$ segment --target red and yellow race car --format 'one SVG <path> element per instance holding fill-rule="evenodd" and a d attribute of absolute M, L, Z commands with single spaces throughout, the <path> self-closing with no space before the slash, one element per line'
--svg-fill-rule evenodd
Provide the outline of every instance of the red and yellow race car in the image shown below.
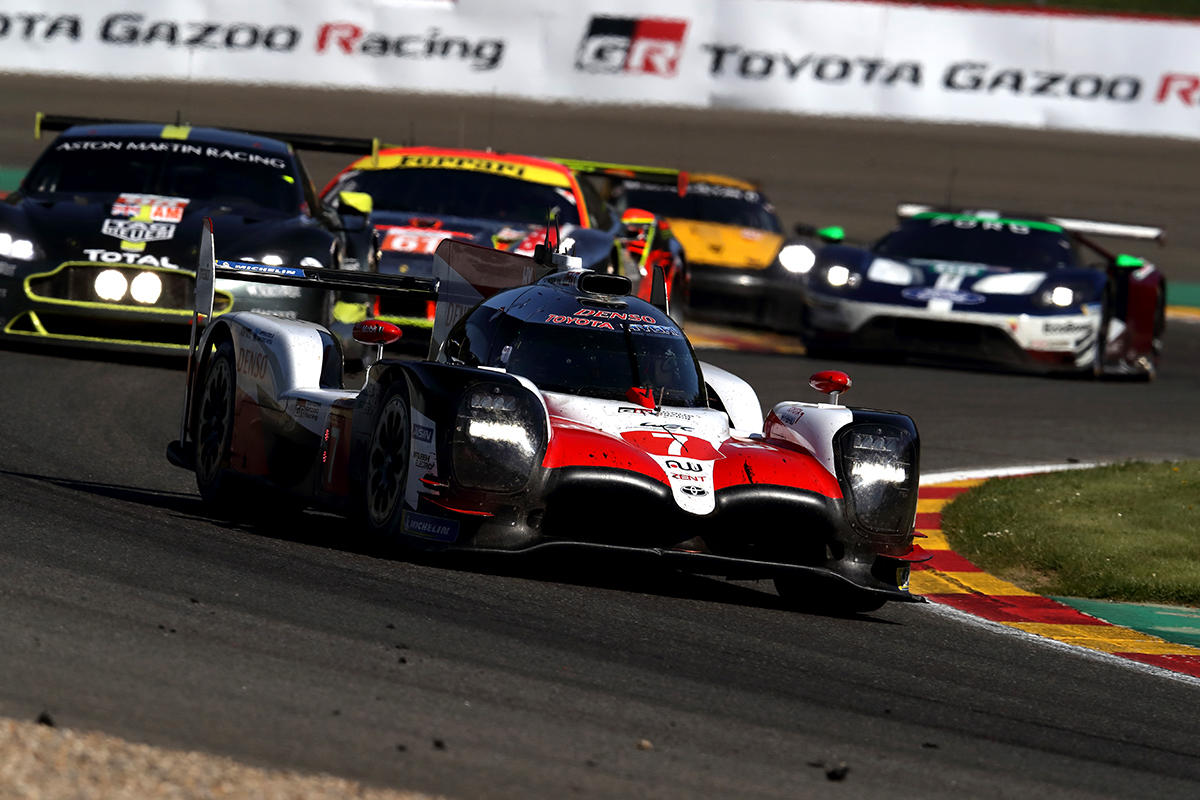
<path fill-rule="evenodd" d="M 647 233 L 658 228 L 653 216 L 640 211 L 623 220 L 604 199 L 601 174 L 543 158 L 468 149 L 420 146 L 387 148 L 356 160 L 334 177 L 321 194 L 324 205 L 335 211 L 348 203 L 369 214 L 377 236 L 379 273 L 423 277 L 431 274 L 434 250 L 444 240 L 465 241 L 520 255 L 531 255 L 539 243 L 555 247 L 569 239 L 587 269 L 630 277 L 636 294 L 649 295 L 649 281 L 643 281 L 654 264 L 670 266 L 668 238 Z M 420 300 L 384 297 L 363 302 L 361 298 L 344 299 L 334 306 L 334 322 L 348 327 L 370 315 L 398 324 L 410 339 L 425 343 L 434 317 L 432 305 Z"/>

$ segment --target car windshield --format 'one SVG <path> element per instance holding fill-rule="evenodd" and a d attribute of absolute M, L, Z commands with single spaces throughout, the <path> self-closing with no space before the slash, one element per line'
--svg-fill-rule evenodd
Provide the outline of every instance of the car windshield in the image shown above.
<path fill-rule="evenodd" d="M 525 376 L 545 390 L 623 401 L 631 387 L 650 387 L 661 405 L 696 407 L 706 403 L 698 366 L 687 341 L 677 327 L 667 319 L 661 324 L 608 320 L 605 327 L 577 327 L 564 321 L 575 318 L 563 317 L 564 322 L 530 323 L 521 326 L 515 338 L 497 353 L 495 366 L 505 367 L 509 372 Z"/>
<path fill-rule="evenodd" d="M 557 208 L 559 223 L 580 225 L 578 202 L 569 189 L 481 171 L 428 168 L 363 170 L 349 173 L 337 187 L 337 191 L 356 191 L 371 194 L 374 210 L 494 220 L 526 225 L 545 224 L 551 210 Z"/>
<path fill-rule="evenodd" d="M 782 233 L 782 227 L 772 205 L 757 191 L 716 184 L 694 183 L 689 185 L 684 196 L 680 196 L 674 185 L 627 182 L 623 189 L 622 208 L 642 208 L 660 216 L 733 225 L 778 233 Z"/>
<path fill-rule="evenodd" d="M 60 138 L 37 163 L 25 182 L 26 190 L 33 195 L 74 194 L 145 194 L 187 200 L 250 206 L 293 214 L 302 208 L 304 198 L 298 174 L 291 157 L 231 146 L 153 138 Z"/>
<path fill-rule="evenodd" d="M 1073 266 L 1074 258 L 1070 243 L 1058 227 L 1042 223 L 950 217 L 913 221 L 886 235 L 874 248 L 876 255 L 897 259 L 955 261 L 1042 271 Z"/>

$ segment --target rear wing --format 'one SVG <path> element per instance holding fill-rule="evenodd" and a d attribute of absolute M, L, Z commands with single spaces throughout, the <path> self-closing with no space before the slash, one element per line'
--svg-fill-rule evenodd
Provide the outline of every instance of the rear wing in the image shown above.
<path fill-rule="evenodd" d="M 381 144 L 378 138 L 363 138 L 341 137 L 287 132 L 265 131 L 223 126 L 211 126 L 218 129 L 272 139 L 287 143 L 297 150 L 359 154 L 368 154 L 377 159 Z M 35 139 L 40 139 L 42 131 L 61 131 L 79 125 L 120 124 L 162 124 L 165 129 L 172 128 L 177 129 L 191 126 L 183 123 L 169 124 L 156 121 L 46 114 L 38 111 L 35 115 L 34 133 Z"/>
<path fill-rule="evenodd" d="M 1001 219 L 1032 220 L 1045 221 L 1059 226 L 1069 233 L 1080 235 L 1089 235 L 1150 241 L 1165 244 L 1166 231 L 1158 227 L 1133 224 L 1117 223 L 1035 214 L 1002 211 L 993 209 L 966 209 L 959 207 L 914 203 L 900 203 L 895 211 L 899 219 L 912 218 L 922 214 L 958 214 Z"/>
<path fill-rule="evenodd" d="M 680 196 L 686 195 L 690 175 L 685 171 L 673 168 L 622 164 L 618 163 L 552 157 L 547 159 L 563 165 L 577 173 L 607 177 L 616 180 L 634 180 L 650 183 L 675 185 Z"/>

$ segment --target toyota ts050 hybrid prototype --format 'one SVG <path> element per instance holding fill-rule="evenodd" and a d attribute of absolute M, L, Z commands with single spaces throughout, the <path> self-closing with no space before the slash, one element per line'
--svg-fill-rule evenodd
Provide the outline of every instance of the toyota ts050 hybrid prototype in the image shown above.
<path fill-rule="evenodd" d="M 1165 279 L 1152 263 L 1142 258 L 1110 252 L 1092 237 L 1163 240 L 1160 228 L 1025 214 L 904 204 L 898 207 L 899 226 L 866 249 L 832 244 L 821 249 L 813 266 L 802 275 L 806 305 L 801 332 L 811 352 L 852 348 L 1014 367 L 1034 371 L 1153 378 L 1159 361 L 1165 320 Z"/>
<path fill-rule="evenodd" d="M 629 295 L 629 279 L 582 269 L 578 258 L 542 250 L 536 259 L 447 239 L 435 249 L 434 280 L 226 262 L 200 263 L 197 321 L 202 330 L 190 364 L 181 437 L 167 448 L 171 463 L 194 470 L 202 497 L 232 513 L 277 494 L 350 516 L 347 531 L 408 548 L 517 552 L 586 547 L 631 557 L 650 556 L 696 574 L 773 579 L 781 595 L 800 604 L 864 611 L 891 601 L 920 600 L 907 592 L 917 494 L 919 441 L 914 423 L 904 414 L 849 408 L 836 402 L 850 378 L 834 370 L 814 376 L 813 386 L 832 395 L 830 403 L 779 403 L 764 419 L 753 388 L 728 372 L 699 362 L 678 325 L 665 313 L 665 286 L 657 277 L 653 304 Z M 406 291 L 437 299 L 437 314 L 426 361 L 382 358 L 371 365 L 362 388 L 345 387 L 337 338 L 318 325 L 242 311 L 210 319 L 204 293 L 216 278 L 235 275 L 280 285 L 351 287 L 383 294 Z M 382 346 L 400 334 L 391 323 L 368 319 L 356 326 L 360 342 Z"/>
<path fill-rule="evenodd" d="M 464 241 L 527 256 L 548 237 L 556 245 L 559 234 L 573 238 L 576 252 L 587 268 L 627 275 L 635 282 L 635 293 L 647 294 L 651 281 L 639 282 L 648 258 L 671 265 L 656 252 L 671 247 L 669 238 L 650 239 L 650 248 L 641 247 L 634 258 L 628 251 L 631 238 L 647 244 L 644 228 L 624 223 L 606 203 L 591 180 L 560 162 L 527 156 L 476 150 L 418 146 L 386 148 L 375 155 L 358 159 L 332 179 L 321 195 L 329 208 L 340 209 L 348 192 L 356 203 L 368 202 L 379 245 L 379 273 L 423 277 L 431 276 L 435 250 L 442 240 Z M 434 304 L 417 298 L 384 296 L 357 303 L 344 296 L 334 309 L 339 334 L 368 315 L 397 324 L 405 333 L 405 340 L 425 345 L 434 319 Z"/>
<path fill-rule="evenodd" d="M 370 153 L 372 141 L 299 135 L 251 133 L 178 125 L 120 122 L 38 115 L 38 130 L 64 130 L 36 161 L 16 191 L 0 202 L 0 335 L 4 340 L 163 353 L 186 353 L 191 318 L 196 248 L 202 219 L 212 217 L 221 236 L 221 256 L 247 261 L 339 268 L 370 257 L 371 232 L 362 213 L 348 207 L 340 217 L 322 208 L 294 148 Z M 324 293 L 293 286 L 252 284 L 222 280 L 216 287 L 216 314 L 239 309 L 319 320 L 328 301 Z"/>
<path fill-rule="evenodd" d="M 612 196 L 617 209 L 641 208 L 663 217 L 682 249 L 686 263 L 686 303 L 696 317 L 767 327 L 786 327 L 793 322 L 800 301 L 794 276 L 811 267 L 821 241 L 841 241 L 841 229 L 832 227 L 819 230 L 797 225 L 796 236 L 787 236 L 773 205 L 754 183 L 718 174 L 684 173 L 680 191 L 668 183 L 638 177 L 624 182 Z"/>

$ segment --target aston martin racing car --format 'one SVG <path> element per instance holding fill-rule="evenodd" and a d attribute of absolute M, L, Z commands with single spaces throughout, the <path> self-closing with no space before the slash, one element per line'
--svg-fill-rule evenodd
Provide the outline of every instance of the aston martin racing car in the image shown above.
<path fill-rule="evenodd" d="M 1153 378 L 1160 357 L 1165 319 L 1165 279 L 1152 263 L 1143 258 L 1109 251 L 1095 237 L 1163 241 L 1164 231 L 1154 227 L 1005 212 L 903 204 L 898 207 L 899 225 L 867 249 L 832 244 L 821 249 L 815 262 L 802 276 L 806 302 L 802 334 L 811 351 L 859 349 L 1043 371 Z"/>
<path fill-rule="evenodd" d="M 527 256 L 549 236 L 554 245 L 560 236 L 573 238 L 576 253 L 586 267 L 631 276 L 636 291 L 648 292 L 649 280 L 641 287 L 646 262 L 657 248 L 670 247 L 664 236 L 640 249 L 636 260 L 628 253 L 627 240 L 641 235 L 641 243 L 648 243 L 643 230 L 629 231 L 630 224 L 617 218 L 592 185 L 563 164 L 549 160 L 513 154 L 422 146 L 389 148 L 355 161 L 329 182 L 322 195 L 329 209 L 340 209 L 348 192 L 352 198 L 369 203 L 379 244 L 379 273 L 429 277 L 436 248 L 443 240 L 465 241 Z M 346 328 L 369 314 L 401 326 L 408 340 L 423 343 L 433 322 L 433 304 L 404 297 L 382 297 L 367 304 L 342 300 L 334 310 L 337 323 Z"/>
<path fill-rule="evenodd" d="M 371 232 L 365 215 L 346 205 L 340 217 L 322 208 L 294 148 L 370 153 L 372 141 L 301 135 L 252 133 L 178 125 L 120 122 L 39 115 L 37 130 L 64 130 L 30 168 L 17 190 L 0 203 L 0 338 L 11 341 L 182 354 L 188 343 L 196 243 L 202 219 L 212 217 L 222 236 L 222 256 L 269 264 L 297 263 L 334 269 L 371 259 Z M 321 320 L 327 301 L 325 293 L 294 287 L 223 281 L 217 287 L 216 314 L 239 309 Z"/>
<path fill-rule="evenodd" d="M 437 244 L 432 280 L 209 260 L 212 244 L 202 243 L 195 318 L 200 334 L 191 355 L 180 438 L 167 448 L 170 462 L 194 471 L 203 498 L 235 515 L 280 492 L 306 505 L 347 515 L 347 532 L 401 548 L 522 553 L 570 548 L 649 558 L 703 575 L 773 579 L 780 594 L 799 604 L 865 612 L 890 601 L 920 600 L 907 592 L 917 494 L 920 443 L 913 421 L 904 414 L 848 408 L 837 401 L 851 381 L 840 371 L 818 373 L 811 382 L 830 402 L 781 402 L 764 418 L 753 388 L 727 371 L 699 362 L 678 325 L 666 313 L 665 284 L 657 271 L 652 303 L 631 296 L 629 278 L 584 269 L 579 257 L 541 247 L 532 258 L 450 239 Z M 428 359 L 373 361 L 363 386 L 346 387 L 337 338 L 320 325 L 248 312 L 209 317 L 213 275 L 288 285 L 336 287 L 437 299 Z M 371 319 L 356 324 L 356 337 L 364 346 L 383 347 L 402 333 L 393 323 Z"/>
<path fill-rule="evenodd" d="M 687 305 L 692 312 L 705 318 L 769 327 L 784 326 L 798 300 L 779 304 L 780 294 L 796 287 L 791 277 L 811 265 L 821 241 L 839 241 L 842 234 L 836 227 L 805 231 L 804 235 L 786 236 L 774 206 L 754 183 L 723 175 L 695 173 L 687 175 L 681 192 L 668 182 L 633 179 L 625 181 L 613 198 L 618 209 L 641 208 L 665 218 L 672 234 L 682 247 L 686 263 Z"/>

